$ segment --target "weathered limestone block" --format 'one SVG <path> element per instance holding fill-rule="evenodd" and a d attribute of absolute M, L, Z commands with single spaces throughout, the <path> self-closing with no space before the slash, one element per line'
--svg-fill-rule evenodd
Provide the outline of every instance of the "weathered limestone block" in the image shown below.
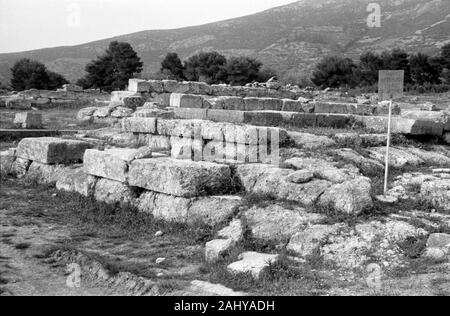
<path fill-rule="evenodd" d="M 81 141 L 48 137 L 43 137 L 41 138 L 28 138 L 22 139 L 18 146 L 16 153 L 18 157 L 47 164 L 63 164 L 82 161 L 86 149 L 92 148 L 92 145 L 86 142 Z"/>
<path fill-rule="evenodd" d="M 305 229 L 300 231 L 293 236 L 292 237 L 287 247 L 287 250 L 292 252 L 301 257 L 305 257 L 312 256 L 319 248 L 324 241 L 332 234 L 336 234 L 340 231 L 345 228 L 345 224 L 336 224 L 334 225 L 313 225 Z"/>
<path fill-rule="evenodd" d="M 171 136 L 170 139 L 171 157 L 175 159 L 181 159 L 199 161 L 203 160 L 203 143 L 202 139 L 195 139 L 183 137 Z"/>
<path fill-rule="evenodd" d="M 187 119 L 192 120 L 190 119 L 203 120 L 207 120 L 207 114 L 208 110 L 207 109 L 195 108 L 183 108 L 178 107 L 174 108 L 174 115 L 175 119 Z"/>
<path fill-rule="evenodd" d="M 5 151 L 0 152 L 0 175 L 1 177 L 9 175 L 13 172 L 12 171 L 13 164 L 16 158 L 15 155 L 16 150 L 14 149 L 10 149 Z"/>
<path fill-rule="evenodd" d="M 164 91 L 164 92 L 169 93 L 173 93 L 177 92 L 179 85 L 177 81 L 173 80 L 162 80 Z"/>
<path fill-rule="evenodd" d="M 427 244 L 427 248 L 423 256 L 438 260 L 442 260 L 446 258 L 446 257 L 450 255 L 450 234 L 432 234 L 429 238 Z"/>
<path fill-rule="evenodd" d="M 170 106 L 176 108 L 194 108 L 200 109 L 204 107 L 204 100 L 202 96 L 189 94 L 182 94 L 174 93 L 171 95 L 170 102 Z"/>
<path fill-rule="evenodd" d="M 299 112 L 312 113 L 314 110 L 314 104 L 304 103 L 306 102 L 295 100 L 287 99 L 283 99 L 282 111 L 289 112 Z"/>
<path fill-rule="evenodd" d="M 237 94 L 236 95 L 237 90 L 230 86 L 222 85 L 211 85 L 212 92 L 211 93 L 212 95 L 217 96 L 236 96 Z"/>
<path fill-rule="evenodd" d="M 244 123 L 245 118 L 244 117 L 244 113 L 246 112 L 240 111 L 221 110 L 219 109 L 209 109 L 207 112 L 207 119 L 212 121 L 219 122 L 224 122 L 241 124 Z"/>
<path fill-rule="evenodd" d="M 206 262 L 213 263 L 219 261 L 233 246 L 233 240 L 229 239 L 216 239 L 218 240 L 213 240 L 206 243 L 205 248 L 205 258 Z"/>
<path fill-rule="evenodd" d="M 294 142 L 297 147 L 308 149 L 314 149 L 330 147 L 336 145 L 336 142 L 330 138 L 325 136 L 321 136 L 307 133 L 293 132 L 288 132 L 289 139 Z"/>
<path fill-rule="evenodd" d="M 130 96 L 123 98 L 123 100 L 124 106 L 131 109 L 135 109 L 144 105 L 146 101 L 143 97 L 139 96 Z"/>
<path fill-rule="evenodd" d="M 25 177 L 26 174 L 30 165 L 31 165 L 31 160 L 30 160 L 17 157 L 16 158 L 12 164 L 11 169 L 11 174 L 16 177 L 18 178 L 22 178 Z"/>
<path fill-rule="evenodd" d="M 314 113 L 320 113 L 341 114 L 356 114 L 357 112 L 357 104 L 346 103 L 326 102 L 325 102 L 318 101 L 314 103 L 315 107 Z"/>
<path fill-rule="evenodd" d="M 112 106 L 108 106 L 98 107 L 95 111 L 93 115 L 95 117 L 100 118 L 104 118 L 109 117 L 112 112 L 118 107 L 114 105 Z"/>
<path fill-rule="evenodd" d="M 417 166 L 423 164 L 424 160 L 402 148 L 391 147 L 389 153 L 389 163 L 391 167 L 398 168 L 402 168 L 408 165 L 413 166 Z M 372 148 L 368 151 L 370 156 L 370 157 L 384 164 L 385 160 L 386 152 L 386 147 L 376 147 Z"/>
<path fill-rule="evenodd" d="M 287 181 L 298 184 L 301 184 L 310 182 L 314 177 L 314 173 L 308 170 L 299 170 L 295 172 L 294 172 L 287 177 Z"/>
<path fill-rule="evenodd" d="M 157 119 L 155 118 L 147 118 L 133 117 L 131 118 L 124 118 L 122 121 L 122 129 L 124 132 L 139 133 L 156 134 L 157 129 Z"/>
<path fill-rule="evenodd" d="M 63 165 L 53 165 L 43 164 L 35 161 L 31 163 L 30 167 L 28 169 L 26 176 L 27 179 L 37 181 L 37 183 L 54 185 L 60 179 L 65 177 L 65 173 L 70 168 Z"/>
<path fill-rule="evenodd" d="M 224 96 L 220 97 L 212 98 L 208 100 L 211 106 L 210 107 L 211 109 L 234 110 L 242 111 L 246 108 L 245 107 L 244 99 L 240 97 L 227 96 Z"/>
<path fill-rule="evenodd" d="M 237 243 L 238 242 L 242 240 L 244 236 L 244 231 L 245 229 L 242 220 L 238 219 L 234 219 L 229 225 L 218 232 L 218 237 L 224 239 L 230 239 Z"/>
<path fill-rule="evenodd" d="M 450 166 L 450 157 L 448 157 L 438 152 L 432 151 L 426 151 L 418 148 L 412 147 L 408 147 L 410 148 L 405 148 L 406 151 L 418 157 L 427 163 L 430 164 L 438 166 Z"/>
<path fill-rule="evenodd" d="M 156 125 L 156 130 L 159 135 L 174 136 L 201 139 L 201 128 L 202 120 L 170 120 L 158 119 Z"/>
<path fill-rule="evenodd" d="M 97 182 L 95 186 L 94 196 L 97 201 L 103 202 L 109 204 L 134 205 L 136 202 L 136 197 L 134 193 L 130 187 L 120 182 L 112 180 L 100 178 Z"/>
<path fill-rule="evenodd" d="M 363 177 L 359 177 L 359 178 L 334 185 L 323 193 L 319 200 L 319 205 L 326 206 L 333 208 L 335 210 L 345 214 L 358 214 L 365 210 L 370 209 L 373 205 L 373 201 L 371 197 L 371 183 L 370 179 Z"/>
<path fill-rule="evenodd" d="M 207 95 L 211 94 L 211 87 L 207 84 L 203 82 L 188 82 L 189 88 L 190 93 L 201 95 Z"/>
<path fill-rule="evenodd" d="M 225 222 L 231 218 L 238 210 L 242 203 L 242 198 L 238 196 L 210 196 L 208 197 L 200 198 L 193 200 L 189 210 L 187 222 L 190 223 L 200 222 L 205 223 L 212 226 Z"/>
<path fill-rule="evenodd" d="M 113 102 L 117 102 L 121 104 L 123 104 L 123 100 L 125 97 L 140 96 L 140 94 L 132 91 L 113 91 L 111 94 L 111 101 Z"/>
<path fill-rule="evenodd" d="M 325 219 L 325 216 L 317 214 L 308 213 L 302 208 L 287 209 L 277 204 L 261 208 L 256 206 L 246 211 L 243 215 L 252 234 L 252 237 L 267 241 L 282 241 L 290 238 L 297 232 L 313 224 L 315 224 Z"/>
<path fill-rule="evenodd" d="M 83 168 L 77 168 L 73 169 L 67 169 L 64 174 L 64 176 L 59 178 L 56 183 L 56 189 L 64 191 L 77 193 L 86 197 L 88 197 L 94 194 L 94 190 L 97 179 L 93 176 L 89 175 L 84 172 Z"/>
<path fill-rule="evenodd" d="M 148 80 L 150 87 L 149 91 L 152 92 L 159 93 L 163 93 L 165 92 L 164 87 L 164 85 L 162 81 L 158 80 Z"/>
<path fill-rule="evenodd" d="M 143 159 L 132 162 L 129 172 L 129 181 L 130 185 L 139 187 L 158 192 L 184 197 L 193 197 L 207 194 L 224 193 L 230 189 L 231 183 L 231 172 L 229 167 L 225 165 L 216 164 L 205 162 L 196 162 L 164 158 L 157 158 L 155 159 Z"/>
<path fill-rule="evenodd" d="M 241 198 L 232 196 L 215 196 L 196 199 L 187 198 L 151 191 L 147 191 L 139 197 L 138 208 L 140 211 L 152 214 L 155 218 L 166 221 L 187 224 L 201 223 L 213 226 L 224 222 L 235 213 L 241 202 Z"/>
<path fill-rule="evenodd" d="M 430 202 L 434 206 L 445 211 L 450 211 L 450 179 L 443 179 L 434 181 L 424 182 L 421 187 L 421 193 L 422 199 Z"/>
<path fill-rule="evenodd" d="M 170 137 L 162 135 L 143 134 L 139 134 L 138 137 L 138 145 L 141 146 L 146 146 L 155 151 L 156 152 L 166 151 L 170 151 L 171 150 L 171 146 Z"/>
<path fill-rule="evenodd" d="M 87 107 L 89 108 L 84 108 L 80 110 L 79 111 L 77 114 L 77 120 L 81 122 L 89 122 L 93 120 L 93 116 L 95 112 L 96 112 L 98 108 L 96 107 Z"/>
<path fill-rule="evenodd" d="M 293 159 L 286 160 L 285 164 L 297 169 L 303 170 L 307 170 L 313 172 L 314 176 L 319 179 L 323 179 L 329 181 L 333 183 L 341 183 L 348 180 L 353 179 L 359 176 L 359 170 L 354 169 L 354 167 L 349 165 L 341 168 L 337 168 L 336 165 L 337 163 L 318 158 L 291 158 Z"/>
<path fill-rule="evenodd" d="M 264 254 L 253 252 L 242 253 L 239 257 L 240 261 L 235 262 L 231 264 L 227 267 L 228 271 L 233 274 L 247 273 L 251 273 L 251 274 L 255 280 L 258 280 L 269 266 L 269 265 L 277 262 L 279 258 L 279 255 Z"/>
<path fill-rule="evenodd" d="M 118 118 L 131 117 L 133 114 L 133 110 L 129 108 L 125 107 L 117 107 L 116 109 L 112 111 L 111 116 L 112 117 Z"/>
<path fill-rule="evenodd" d="M 241 165 L 236 167 L 236 175 L 240 181 L 243 187 L 247 192 L 270 195 L 282 200 L 295 201 L 308 206 L 313 205 L 318 199 L 332 184 L 331 182 L 323 180 L 314 180 L 304 184 L 296 184 L 288 181 L 288 177 L 292 174 L 294 170 L 286 169 L 281 169 L 271 165 L 259 164 L 250 164 L 248 165 Z"/>
<path fill-rule="evenodd" d="M 18 124 L 21 128 L 25 128 L 29 129 L 38 128 L 36 129 L 42 128 L 42 114 L 40 113 L 27 112 L 24 112 L 20 113 L 16 113 L 15 115 L 14 124 Z"/>
<path fill-rule="evenodd" d="M 406 134 L 417 135 L 429 135 L 442 136 L 444 131 L 444 124 L 430 121 L 422 120 L 409 119 L 400 117 L 392 117 L 392 133 Z M 374 130 L 372 131 L 383 133 L 387 131 L 388 121 L 388 117 L 380 116 L 354 116 L 355 120 L 364 124 L 368 128 Z"/>
<path fill-rule="evenodd" d="M 377 174 L 382 175 L 384 171 L 384 165 L 380 162 L 376 160 L 364 157 L 358 153 L 351 149 L 339 149 L 335 151 L 338 156 L 347 161 L 352 163 L 358 167 L 364 175 L 373 175 Z"/>
<path fill-rule="evenodd" d="M 84 157 L 84 171 L 88 174 L 103 178 L 105 178 L 122 182 L 127 182 L 128 163 L 126 159 L 136 151 L 135 149 L 119 149 L 111 149 L 103 151 L 92 149 L 86 151 Z"/>
<path fill-rule="evenodd" d="M 64 91 L 73 92 L 83 92 L 83 88 L 77 85 L 73 84 L 65 84 L 63 85 L 63 89 Z"/>
<path fill-rule="evenodd" d="M 149 92 L 150 90 L 150 83 L 144 80 L 138 79 L 129 79 L 128 90 L 129 91 L 137 93 L 140 92 Z"/>
<path fill-rule="evenodd" d="M 245 105 L 245 110 L 248 111 L 280 111 L 282 110 L 283 102 L 281 99 L 267 98 L 246 98 L 244 99 Z"/>

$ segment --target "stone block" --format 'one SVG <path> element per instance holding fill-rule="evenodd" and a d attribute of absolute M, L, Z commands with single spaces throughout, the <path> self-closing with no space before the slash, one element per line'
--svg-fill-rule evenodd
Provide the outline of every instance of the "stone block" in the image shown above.
<path fill-rule="evenodd" d="M 195 108 L 180 108 L 176 107 L 175 109 L 174 107 L 174 115 L 175 119 L 190 119 L 203 120 L 207 120 L 207 114 L 208 110 L 207 109 Z"/>
<path fill-rule="evenodd" d="M 163 82 L 159 80 L 149 80 L 147 81 L 150 87 L 149 91 L 151 92 L 160 93 L 164 93 L 165 91 Z"/>
<path fill-rule="evenodd" d="M 23 112 L 21 113 L 16 113 L 15 115 L 14 124 L 18 125 L 22 128 L 31 129 L 35 128 L 37 129 L 42 128 L 42 114 L 38 113 L 30 112 Z"/>
<path fill-rule="evenodd" d="M 140 133 L 144 133 L 155 134 L 157 130 L 157 119 L 155 118 L 147 118 L 134 117 L 130 118 L 126 118 L 122 120 L 122 128 L 123 132 Z"/>
<path fill-rule="evenodd" d="M 18 157 L 47 164 L 64 164 L 82 161 L 85 151 L 93 146 L 86 142 L 81 141 L 48 137 L 43 137 L 41 138 L 28 138 L 22 139 L 17 148 L 17 155 Z"/>
<path fill-rule="evenodd" d="M 227 268 L 229 272 L 236 275 L 250 273 L 255 280 L 260 279 L 265 270 L 272 264 L 276 263 L 279 259 L 279 255 L 264 254 L 253 252 L 246 252 L 239 256 L 240 261 L 235 262 L 229 265 Z"/>
<path fill-rule="evenodd" d="M 281 99 L 269 98 L 246 98 L 244 99 L 245 105 L 245 110 L 248 111 L 280 111 L 282 110 L 283 102 Z"/>
<path fill-rule="evenodd" d="M 218 194 L 227 192 L 230 188 L 231 184 L 231 172 L 229 167 L 225 165 L 216 164 L 205 162 L 194 162 L 186 160 L 180 160 L 165 158 L 157 158 L 155 159 L 145 159 L 133 161 L 129 170 L 129 181 L 130 185 L 162 193 L 183 197 L 192 197 L 204 195 Z"/>
<path fill-rule="evenodd" d="M 144 92 L 149 92 L 150 90 L 150 83 L 144 80 L 138 79 L 129 79 L 128 90 L 129 91 L 137 93 Z"/>
<path fill-rule="evenodd" d="M 170 139 L 171 153 L 171 157 L 175 159 L 181 159 L 188 160 L 199 161 L 203 160 L 203 143 L 202 139 L 195 139 L 175 136 L 171 136 Z"/>
<path fill-rule="evenodd" d="M 105 178 L 122 182 L 127 182 L 128 162 L 128 158 L 137 150 L 133 149 L 123 149 L 111 149 L 102 151 L 91 149 L 86 151 L 84 157 L 84 171 L 88 174 L 103 178 Z"/>
<path fill-rule="evenodd" d="M 166 93 L 173 93 L 177 92 L 179 85 L 179 83 L 175 80 L 162 80 L 164 91 Z"/>
<path fill-rule="evenodd" d="M 114 91 L 112 92 L 111 93 L 111 101 L 114 102 L 122 103 L 123 105 L 123 100 L 125 97 L 140 96 L 140 94 L 132 91 Z"/>
<path fill-rule="evenodd" d="M 144 105 L 146 101 L 143 97 L 139 96 L 130 96 L 123 98 L 123 100 L 124 106 L 131 109 L 135 109 Z"/>
<path fill-rule="evenodd" d="M 66 169 L 64 176 L 58 179 L 56 183 L 56 188 L 63 191 L 77 193 L 86 197 L 88 197 L 94 194 L 94 190 L 97 179 L 93 176 L 89 175 L 84 172 L 83 168 L 76 168 L 74 169 Z"/>
<path fill-rule="evenodd" d="M 188 94 L 182 94 L 174 93 L 171 95 L 170 102 L 170 106 L 176 108 L 196 108 L 200 109 L 203 108 L 203 97 L 198 95 Z"/>
<path fill-rule="evenodd" d="M 135 205 L 137 200 L 135 194 L 132 189 L 128 186 L 121 182 L 116 181 L 108 179 L 99 179 L 95 185 L 94 193 L 94 197 L 97 201 L 102 202 L 109 204 L 131 205 Z"/>
<path fill-rule="evenodd" d="M 63 165 L 52 165 L 44 164 L 34 161 L 36 162 L 32 162 L 27 171 L 26 178 L 30 180 L 35 181 L 38 183 L 43 184 L 54 185 L 60 179 L 64 178 L 66 171 L 70 169 Z"/>
<path fill-rule="evenodd" d="M 224 122 L 240 124 L 244 123 L 245 117 L 245 112 L 241 111 L 219 110 L 221 109 L 209 109 L 207 112 L 207 119 L 212 121 L 219 122 Z"/>

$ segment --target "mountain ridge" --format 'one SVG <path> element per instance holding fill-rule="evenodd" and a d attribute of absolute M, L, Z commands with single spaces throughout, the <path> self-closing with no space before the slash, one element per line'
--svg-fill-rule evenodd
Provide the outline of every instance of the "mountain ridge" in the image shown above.
<path fill-rule="evenodd" d="M 177 52 L 183 60 L 198 52 L 215 50 L 227 56 L 236 55 L 244 55 L 258 58 L 267 66 L 275 69 L 281 74 L 291 73 L 308 75 L 319 59 L 329 54 L 341 54 L 355 59 L 365 50 L 378 51 L 399 47 L 411 52 L 437 53 L 440 46 L 450 42 L 450 0 L 377 0 L 381 7 L 382 19 L 381 28 L 369 28 L 366 21 L 369 13 L 366 6 L 374 0 L 302 0 L 246 16 L 201 25 L 165 30 L 150 30 L 133 33 L 73 46 L 64 46 L 14 53 L 0 54 L 0 81 L 7 82 L 10 76 L 9 70 L 17 59 L 24 58 L 36 59 L 46 64 L 50 70 L 58 72 L 67 77 L 70 81 L 74 81 L 84 75 L 84 66 L 91 60 L 103 52 L 111 40 L 127 41 L 135 48 L 144 63 L 144 74 L 149 74 L 158 70 L 161 62 L 167 52 Z"/>

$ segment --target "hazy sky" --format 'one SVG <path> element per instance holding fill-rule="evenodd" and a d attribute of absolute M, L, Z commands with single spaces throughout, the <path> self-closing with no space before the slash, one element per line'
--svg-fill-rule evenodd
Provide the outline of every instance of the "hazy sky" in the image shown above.
<path fill-rule="evenodd" d="M 176 28 L 207 23 L 254 13 L 273 7 L 290 3 L 296 0 L 0 0 L 0 53 L 20 51 L 48 47 L 79 44 L 91 41 L 144 30 Z"/>

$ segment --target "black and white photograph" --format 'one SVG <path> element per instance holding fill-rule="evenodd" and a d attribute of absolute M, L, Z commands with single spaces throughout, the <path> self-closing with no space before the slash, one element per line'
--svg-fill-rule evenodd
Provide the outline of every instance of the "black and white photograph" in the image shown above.
<path fill-rule="evenodd" d="M 0 297 L 50 296 L 147 297 L 150 313 L 210 315 L 227 313 L 284 314 L 299 308 L 298 297 L 360 296 L 450 296 L 450 0 L 0 0 Z"/>

